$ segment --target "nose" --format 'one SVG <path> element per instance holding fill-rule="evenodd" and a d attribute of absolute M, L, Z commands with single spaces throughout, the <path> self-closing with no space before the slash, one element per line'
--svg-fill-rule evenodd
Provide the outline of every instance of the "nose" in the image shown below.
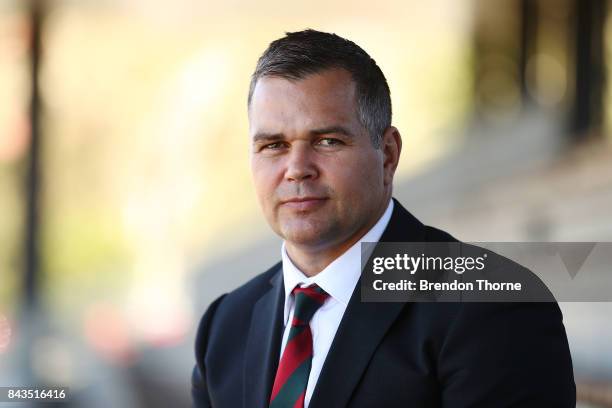
<path fill-rule="evenodd" d="M 286 180 L 291 181 L 301 181 L 309 179 L 315 179 L 318 175 L 318 171 L 310 144 L 306 143 L 303 144 L 297 143 L 293 145 L 291 150 L 288 155 L 287 165 L 285 175 Z"/>

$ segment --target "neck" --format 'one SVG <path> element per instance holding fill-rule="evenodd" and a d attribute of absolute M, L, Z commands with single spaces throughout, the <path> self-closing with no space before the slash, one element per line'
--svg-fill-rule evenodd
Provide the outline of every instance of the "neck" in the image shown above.
<path fill-rule="evenodd" d="M 350 236 L 350 237 L 339 242 L 320 244 L 316 246 L 302 245 L 298 245 L 285 241 L 285 248 L 289 257 L 296 267 L 307 276 L 311 277 L 318 274 L 350 248 L 364 236 L 378 221 L 384 213 L 388 205 L 389 201 L 385 199 L 384 204 L 370 222 L 366 224 Z"/>

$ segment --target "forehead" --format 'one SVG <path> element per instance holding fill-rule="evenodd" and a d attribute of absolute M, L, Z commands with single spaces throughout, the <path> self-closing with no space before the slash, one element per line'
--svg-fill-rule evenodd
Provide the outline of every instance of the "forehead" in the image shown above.
<path fill-rule="evenodd" d="M 252 133 L 259 130 L 280 131 L 279 127 L 296 127 L 346 124 L 344 125 L 358 124 L 355 84 L 349 72 L 343 69 L 329 69 L 316 74 L 312 74 L 298 80 L 293 80 L 272 76 L 266 76 L 259 79 L 254 89 L 249 110 L 249 120 Z"/>

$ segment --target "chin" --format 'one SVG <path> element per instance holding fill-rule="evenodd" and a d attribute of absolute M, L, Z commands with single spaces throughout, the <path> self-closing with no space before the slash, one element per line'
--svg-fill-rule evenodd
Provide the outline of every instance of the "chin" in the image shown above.
<path fill-rule="evenodd" d="M 328 240 L 335 235 L 341 230 L 337 217 L 320 214 L 311 213 L 298 216 L 279 217 L 278 224 L 281 234 L 278 234 L 287 241 L 300 245 L 316 245 L 321 242 Z"/>
<path fill-rule="evenodd" d="M 308 246 L 314 246 L 318 244 L 321 240 L 321 235 L 311 231 L 305 232 L 299 232 L 291 231 L 283 234 L 283 238 L 288 242 L 295 245 Z"/>
<path fill-rule="evenodd" d="M 329 228 L 320 228 L 325 226 L 318 223 L 312 224 L 308 223 L 307 225 L 300 225 L 299 227 L 295 225 L 285 226 L 285 228 L 281 228 L 282 233 L 281 236 L 287 241 L 296 245 L 311 246 L 315 246 L 319 244 L 329 235 Z"/>

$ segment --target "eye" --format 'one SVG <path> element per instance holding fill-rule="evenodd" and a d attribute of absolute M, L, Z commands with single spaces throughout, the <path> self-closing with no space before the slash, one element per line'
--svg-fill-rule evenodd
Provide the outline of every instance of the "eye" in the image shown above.
<path fill-rule="evenodd" d="M 281 142 L 273 142 L 275 143 L 270 143 L 261 147 L 261 150 L 277 150 L 283 147 L 283 143 Z"/>
<path fill-rule="evenodd" d="M 323 146 L 334 146 L 344 144 L 341 140 L 334 138 L 323 138 L 319 140 L 318 144 L 322 145 Z"/>

